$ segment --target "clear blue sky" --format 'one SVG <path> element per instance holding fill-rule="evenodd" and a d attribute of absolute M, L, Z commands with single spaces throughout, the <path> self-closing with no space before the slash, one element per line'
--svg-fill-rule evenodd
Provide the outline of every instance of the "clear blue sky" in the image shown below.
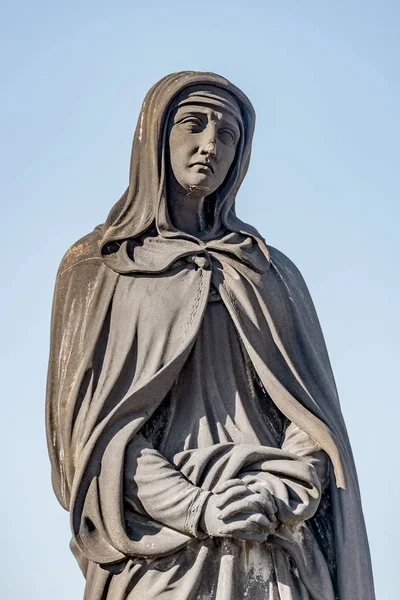
<path fill-rule="evenodd" d="M 69 600 L 82 598 L 83 579 L 68 548 L 69 530 L 68 514 L 59 507 L 51 489 L 44 430 L 44 398 L 51 300 L 57 265 L 68 246 L 101 222 L 127 185 L 131 141 L 141 101 L 150 86 L 165 74 L 179 70 L 211 70 L 226 76 L 245 91 L 255 105 L 258 118 L 251 168 L 237 200 L 238 216 L 258 227 L 267 240 L 294 259 L 306 278 L 318 310 L 332 360 L 357 463 L 379 600 L 398 599 L 399 480 L 399 292 L 399 55 L 400 3 L 382 0 L 272 1 L 264 0 L 181 2 L 176 0 L 52 2 L 48 0 L 3 0 L 0 17 L 1 61 L 1 205 L 3 234 L 2 351 L 2 490 L 1 597 L 10 600 Z"/>

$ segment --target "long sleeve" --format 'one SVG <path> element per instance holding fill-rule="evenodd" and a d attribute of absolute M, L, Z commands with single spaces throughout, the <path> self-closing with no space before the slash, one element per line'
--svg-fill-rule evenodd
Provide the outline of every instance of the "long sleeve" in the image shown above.
<path fill-rule="evenodd" d="M 329 461 L 326 454 L 312 438 L 293 423 L 290 423 L 286 429 L 281 447 L 282 449 L 295 455 L 314 467 L 317 476 L 322 490 L 323 490 L 328 482 L 328 471 Z"/>
<path fill-rule="evenodd" d="M 204 535 L 198 528 L 203 506 L 210 493 L 192 484 L 159 452 L 142 436 L 138 435 L 128 446 L 125 459 L 124 478 L 124 491 L 125 499 L 136 511 L 149 516 L 154 520 L 183 533 L 197 537 L 204 537 Z"/>
<path fill-rule="evenodd" d="M 315 513 L 320 503 L 322 492 L 328 481 L 328 471 L 329 461 L 325 452 L 303 431 L 292 423 L 286 429 L 281 449 L 297 456 L 299 460 L 305 463 L 309 472 L 309 479 L 299 480 L 287 478 L 284 482 L 287 491 L 281 497 L 277 497 L 278 510 L 282 522 L 290 523 L 294 520 L 305 520 L 311 518 Z"/>

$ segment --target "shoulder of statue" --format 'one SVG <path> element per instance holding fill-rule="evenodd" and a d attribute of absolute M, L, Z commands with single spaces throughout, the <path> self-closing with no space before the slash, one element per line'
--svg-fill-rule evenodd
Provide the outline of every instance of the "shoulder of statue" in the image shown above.
<path fill-rule="evenodd" d="M 271 246 L 267 246 L 270 254 L 270 261 L 282 276 L 284 274 L 293 278 L 304 280 L 299 270 L 290 258 L 289 258 L 282 252 Z"/>
<path fill-rule="evenodd" d="M 90 263 L 94 265 L 104 265 L 101 254 L 100 247 L 101 241 L 103 237 L 103 232 L 104 226 L 100 225 L 91 232 L 74 243 L 66 252 L 60 264 L 57 276 L 58 278 L 72 270 L 74 270 L 78 265 L 82 265 Z"/>

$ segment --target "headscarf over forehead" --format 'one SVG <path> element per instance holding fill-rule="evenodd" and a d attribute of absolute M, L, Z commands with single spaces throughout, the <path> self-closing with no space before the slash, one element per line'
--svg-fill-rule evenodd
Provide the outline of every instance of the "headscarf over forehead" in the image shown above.
<path fill-rule="evenodd" d="M 179 108 L 188 105 L 203 105 L 218 109 L 228 113 L 234 117 L 240 125 L 242 122 L 242 116 L 240 107 L 234 96 L 226 90 L 215 86 L 209 86 L 203 85 L 201 86 L 192 86 L 179 94 L 173 103 L 173 107 L 177 107 Z"/>
<path fill-rule="evenodd" d="M 123 195 L 110 212 L 105 224 L 106 228 L 101 245 L 104 261 L 115 271 L 126 272 L 126 255 L 120 258 L 125 264 L 123 268 L 117 267 L 120 261 L 115 254 L 112 256 L 107 253 L 111 245 L 118 248 L 118 254 L 126 254 L 124 241 L 138 237 L 153 225 L 157 228 L 158 234 L 164 238 L 194 238 L 185 232 L 177 231 L 169 220 L 167 203 L 165 179 L 165 150 L 167 142 L 167 126 L 171 113 L 178 105 L 191 104 L 210 105 L 227 111 L 237 119 L 240 130 L 240 137 L 234 161 L 224 182 L 214 194 L 214 221 L 211 231 L 207 233 L 209 239 L 220 236 L 223 231 L 242 233 L 252 237 L 266 249 L 263 239 L 256 229 L 240 220 L 235 214 L 235 197 L 248 169 L 255 122 L 255 113 L 252 105 L 245 94 L 223 77 L 212 73 L 192 72 L 181 72 L 166 76 L 153 86 L 147 94 L 142 105 L 133 141 L 130 168 L 129 186 Z"/>

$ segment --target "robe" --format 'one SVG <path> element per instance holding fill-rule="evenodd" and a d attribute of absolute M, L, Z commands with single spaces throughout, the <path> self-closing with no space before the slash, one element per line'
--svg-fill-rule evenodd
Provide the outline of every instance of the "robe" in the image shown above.
<path fill-rule="evenodd" d="M 373 598 L 373 586 L 368 576 L 369 558 L 353 462 L 320 329 L 306 287 L 294 265 L 278 251 L 270 248 L 271 260 L 268 265 L 252 239 L 233 233 L 205 244 L 146 237 L 136 249 L 130 275 L 121 274 L 106 266 L 99 251 L 101 228 L 75 245 L 67 254 L 60 268 L 55 293 L 47 407 L 47 428 L 55 491 L 62 505 L 71 512 L 72 548 L 87 579 L 86 600 L 134 598 L 140 582 L 154 586 L 153 595 L 171 593 L 171 585 L 182 582 L 178 597 L 196 598 L 203 569 L 221 563 L 217 573 L 230 574 L 221 584 L 216 573 L 206 579 L 215 588 L 199 589 L 203 597 L 234 598 L 244 591 L 268 585 L 270 597 L 319 600 Z M 202 504 L 215 485 L 223 479 L 250 475 L 263 478 L 278 500 L 282 526 L 264 545 L 205 538 L 198 525 Z M 228 383 L 234 387 L 214 405 L 217 412 L 196 435 L 193 422 L 180 429 L 184 439 L 174 434 L 156 440 L 151 432 L 168 431 L 168 420 L 163 422 L 159 410 L 178 415 L 186 384 L 193 401 L 203 377 L 185 377 L 185 364 L 191 373 L 208 336 L 232 336 L 223 348 L 240 344 L 233 354 L 243 360 Z M 166 481 L 170 476 L 191 487 L 182 491 L 183 502 L 189 501 L 188 511 L 171 511 L 169 524 L 157 518 L 157 503 L 149 501 L 146 463 L 136 474 L 137 465 L 148 459 L 160 473 L 160 460 L 167 460 Z M 316 510 L 325 503 L 324 486 L 330 496 L 333 537 L 313 518 Z M 255 407 L 245 426 L 244 414 L 253 402 L 271 402 L 273 417 L 260 424 Z M 221 299 L 210 310 L 209 299 L 211 280 Z M 233 391 L 241 409 L 238 413 L 220 404 L 231 400 Z M 271 439 L 272 424 L 281 414 L 284 424 Z M 224 310 L 215 329 L 209 322 L 215 310 Z M 166 579 L 154 580 L 151 565 L 158 565 Z M 208 415 L 215 399 L 200 410 Z M 324 468 L 322 455 L 329 457 L 329 469 Z M 332 555 L 335 569 L 329 573 Z M 245 578 L 234 577 L 239 570 Z"/>
<path fill-rule="evenodd" d="M 265 481 L 278 504 L 278 520 L 291 526 L 291 535 L 303 536 L 304 520 L 315 513 L 328 478 L 328 462 L 325 453 L 301 430 L 287 421 L 263 390 L 231 319 L 215 288 L 212 288 L 207 308 L 193 349 L 167 397 L 128 448 L 124 473 L 125 502 L 141 514 L 181 531 L 187 532 L 194 538 L 188 546 L 165 558 L 129 560 L 120 574 L 106 574 L 97 568 L 92 569 L 91 586 L 85 595 L 92 600 L 101 600 L 107 588 L 107 597 L 114 600 L 157 599 L 160 595 L 167 600 L 234 600 L 239 597 L 257 600 L 312 600 L 300 576 L 294 558 L 285 550 L 273 543 L 242 542 L 234 539 L 208 538 L 199 528 L 199 518 L 210 489 L 224 477 L 222 469 L 233 477 L 251 477 Z M 314 575 L 315 600 L 334 600 L 334 594 L 329 571 L 318 543 L 308 530 L 309 547 L 300 550 L 313 553 L 318 570 Z M 290 461 L 297 479 L 277 475 L 283 475 L 285 459 Z M 276 466 L 279 459 L 281 471 L 266 462 L 272 454 Z"/>

